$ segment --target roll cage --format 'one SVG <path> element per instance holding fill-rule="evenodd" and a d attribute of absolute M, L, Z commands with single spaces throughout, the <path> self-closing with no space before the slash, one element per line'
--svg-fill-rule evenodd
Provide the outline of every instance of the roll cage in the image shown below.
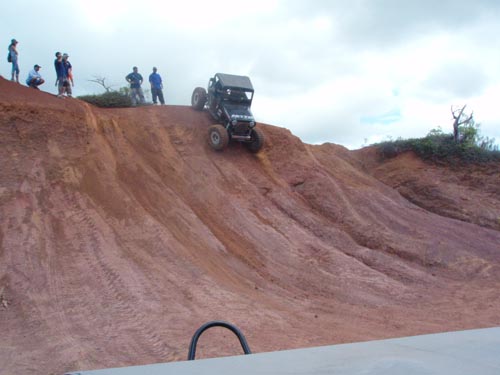
<path fill-rule="evenodd" d="M 254 90 L 249 78 L 245 76 L 239 76 L 221 73 L 217 73 L 214 77 L 210 78 L 208 85 L 209 98 L 211 94 L 219 100 L 237 103 L 251 105 L 253 98 Z"/>

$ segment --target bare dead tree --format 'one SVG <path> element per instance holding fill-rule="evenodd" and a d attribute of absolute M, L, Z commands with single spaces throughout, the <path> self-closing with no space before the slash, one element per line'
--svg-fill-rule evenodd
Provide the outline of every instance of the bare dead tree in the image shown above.
<path fill-rule="evenodd" d="M 473 112 L 467 117 L 464 113 L 464 111 L 466 107 L 466 105 L 465 105 L 461 108 L 455 109 L 454 110 L 452 105 L 451 110 L 454 119 L 453 128 L 453 132 L 454 140 L 457 144 L 460 141 L 459 136 L 459 126 L 465 124 L 467 124 L 471 122 L 473 118 Z"/>
<path fill-rule="evenodd" d="M 93 82 L 98 84 L 104 88 L 106 92 L 110 92 L 112 90 L 112 86 L 109 85 L 105 83 L 106 78 L 101 76 L 92 76 L 95 78 L 87 81 Z"/>

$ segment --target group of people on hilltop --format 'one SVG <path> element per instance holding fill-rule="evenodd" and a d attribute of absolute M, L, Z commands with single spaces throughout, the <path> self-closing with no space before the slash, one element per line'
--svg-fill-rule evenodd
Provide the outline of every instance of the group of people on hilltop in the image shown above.
<path fill-rule="evenodd" d="M 145 100 L 142 88 L 143 79 L 142 75 L 138 71 L 138 69 L 135 65 L 132 72 L 128 74 L 125 78 L 130 85 L 130 94 L 133 106 L 137 106 L 137 103 L 144 104 Z M 161 76 L 157 72 L 157 68 L 153 66 L 153 72 L 149 76 L 149 81 L 151 86 L 151 90 L 153 102 L 153 104 L 157 104 L 159 99 L 160 104 L 163 105 L 165 104 L 163 93 L 163 84 Z"/>
<path fill-rule="evenodd" d="M 54 62 L 55 71 L 57 76 L 55 85 L 58 87 L 58 97 L 72 96 L 72 87 L 74 84 L 72 70 L 72 66 L 68 59 L 69 55 L 66 53 L 56 52 L 56 58 Z M 20 72 L 18 59 L 19 53 L 17 49 L 18 42 L 16 39 L 12 39 L 8 49 L 8 60 L 12 65 L 12 73 L 11 80 L 19 83 L 19 76 Z M 32 70 L 28 74 L 26 81 L 26 85 L 32 88 L 36 89 L 45 82 L 40 73 L 41 65 L 35 64 Z"/>
<path fill-rule="evenodd" d="M 72 69 L 72 64 L 68 61 L 69 55 L 66 53 L 56 52 L 55 55 L 54 65 L 56 73 L 56 82 L 55 84 L 58 88 L 58 97 L 72 97 L 72 88 L 74 84 Z M 132 105 L 145 104 L 145 98 L 142 89 L 143 78 L 135 65 L 132 72 L 125 77 L 126 81 L 130 84 L 130 93 Z M 157 68 L 153 66 L 153 71 L 149 76 L 149 82 L 151 86 L 151 91 L 153 103 L 164 105 L 165 103 L 163 92 L 163 84 L 161 76 L 157 73 Z M 18 58 L 19 54 L 17 49 L 18 41 L 13 38 L 8 48 L 8 60 L 12 65 L 12 75 L 11 80 L 19 83 L 19 77 L 20 71 Z M 26 85 L 32 88 L 36 89 L 45 82 L 40 73 L 41 66 L 36 63 L 31 71 L 30 71 L 26 80 Z"/>

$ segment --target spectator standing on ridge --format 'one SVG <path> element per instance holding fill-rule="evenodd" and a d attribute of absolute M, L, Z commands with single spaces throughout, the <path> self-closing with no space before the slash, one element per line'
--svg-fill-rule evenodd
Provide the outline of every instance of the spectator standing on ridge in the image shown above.
<path fill-rule="evenodd" d="M 137 97 L 139 97 L 139 101 L 142 105 L 145 101 L 144 95 L 141 87 L 143 80 L 142 75 L 138 73 L 138 69 L 135 65 L 133 68 L 133 72 L 128 74 L 125 78 L 130 84 L 132 105 L 135 106 L 137 103 Z"/>
<path fill-rule="evenodd" d="M 63 97 L 64 89 L 63 84 L 65 76 L 65 72 L 64 65 L 62 60 L 62 56 L 61 52 L 56 52 L 55 54 L 56 58 L 54 61 L 54 65 L 56 73 L 56 82 L 55 84 L 58 88 L 58 97 Z"/>
<path fill-rule="evenodd" d="M 19 76 L 20 72 L 18 60 L 18 55 L 17 46 L 18 42 L 16 39 L 12 39 L 10 44 L 8 48 L 8 61 L 12 63 L 12 72 L 11 81 L 15 81 L 19 84 Z"/>
<path fill-rule="evenodd" d="M 72 66 L 68 59 L 69 55 L 65 52 L 62 57 L 63 64 L 65 72 L 66 80 L 66 85 L 63 85 L 64 88 L 67 95 L 70 97 L 72 96 L 72 85 L 74 88 L 74 84 L 72 70 Z"/>
<path fill-rule="evenodd" d="M 162 90 L 163 90 L 162 78 L 161 77 L 157 72 L 157 68 L 153 66 L 153 73 L 151 73 L 149 77 L 149 81 L 151 85 L 151 89 L 153 102 L 154 104 L 158 104 L 157 103 L 158 98 L 162 106 L 165 104 L 164 98 Z"/>
<path fill-rule="evenodd" d="M 39 72 L 39 71 L 41 67 L 37 63 L 31 71 L 30 71 L 26 80 L 26 84 L 30 87 L 39 90 L 38 86 L 42 85 L 45 81 L 44 80 Z"/>

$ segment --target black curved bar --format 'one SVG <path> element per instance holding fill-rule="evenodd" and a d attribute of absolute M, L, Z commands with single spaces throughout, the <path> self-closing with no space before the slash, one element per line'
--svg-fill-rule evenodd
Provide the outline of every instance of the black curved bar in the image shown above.
<path fill-rule="evenodd" d="M 226 328 L 232 331 L 238 338 L 245 354 L 251 354 L 250 348 L 244 336 L 240 330 L 235 326 L 227 322 L 221 321 L 212 321 L 202 325 L 195 333 L 192 338 L 189 349 L 188 360 L 195 360 L 197 342 L 202 333 L 209 328 L 217 326 Z"/>

